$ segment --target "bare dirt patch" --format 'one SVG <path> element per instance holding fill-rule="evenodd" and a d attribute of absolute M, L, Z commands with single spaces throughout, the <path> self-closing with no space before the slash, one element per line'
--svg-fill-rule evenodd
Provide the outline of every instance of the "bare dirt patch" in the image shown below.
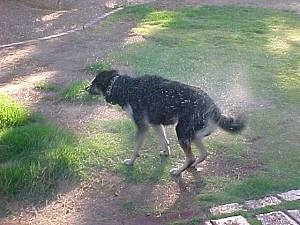
<path fill-rule="evenodd" d="M 35 89 L 35 84 L 40 81 L 46 81 L 56 83 L 62 87 L 75 80 L 92 78 L 83 72 L 85 64 L 101 58 L 109 52 L 122 47 L 130 35 L 130 29 L 135 25 L 128 22 L 124 23 L 113 24 L 100 30 L 90 29 L 63 37 L 33 44 L 16 47 L 0 49 L 0 91 L 7 93 L 35 111 L 39 112 L 56 123 L 77 130 L 83 130 L 87 122 L 93 119 L 109 119 L 124 116 L 122 112 L 109 106 L 94 104 L 82 104 L 59 102 L 50 94 L 44 93 Z M 170 220 L 189 218 L 194 215 L 204 216 L 202 211 L 193 204 L 194 196 L 202 190 L 203 184 L 200 177 L 190 177 L 186 183 L 184 179 L 163 187 L 155 184 L 145 185 L 133 185 L 125 182 L 114 174 L 102 172 L 95 172 L 93 179 L 87 184 L 78 185 L 69 191 L 63 190 L 53 200 L 34 205 L 17 202 L 9 203 L 0 206 L 0 224 L 134 224 L 163 224 Z M 105 6 L 109 1 L 81 0 L 75 2 L 61 10 L 38 8 L 15 1 L 0 1 L 0 26 L 5 32 L 0 32 L 0 44 L 4 44 L 50 35 L 81 26 L 88 21 L 110 10 Z M 282 0 L 278 1 L 266 0 L 211 0 L 187 0 L 183 1 L 157 1 L 152 3 L 159 7 L 180 7 L 184 5 L 192 5 L 215 4 L 222 5 L 227 4 L 248 5 L 258 7 L 269 7 L 300 12 L 299 2 L 295 0 Z M 237 171 L 232 171 L 232 163 L 217 159 L 219 165 L 209 159 L 200 172 L 220 173 L 221 171 L 232 176 L 242 176 L 251 170 L 255 163 L 250 161 L 245 165 L 235 165 Z M 145 206 L 156 209 L 154 214 L 148 214 L 146 209 L 140 209 Z M 131 207 L 138 207 L 139 214 L 135 214 Z M 6 213 L 8 209 L 13 213 L 6 218 Z M 1 203 L 6 201 L 0 199 Z"/>

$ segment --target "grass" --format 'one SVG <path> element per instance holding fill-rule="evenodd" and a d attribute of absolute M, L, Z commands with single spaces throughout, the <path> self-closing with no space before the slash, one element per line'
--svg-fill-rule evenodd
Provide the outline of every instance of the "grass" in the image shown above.
<path fill-rule="evenodd" d="M 101 97 L 89 95 L 84 89 L 90 84 L 86 81 L 76 81 L 71 83 L 68 86 L 62 90 L 59 94 L 60 99 L 71 102 L 89 102 L 95 100 L 99 100 Z"/>
<path fill-rule="evenodd" d="M 38 91 L 39 90 L 50 92 L 57 92 L 61 89 L 60 88 L 57 84 L 45 82 L 40 82 L 42 83 L 38 83 L 35 87 Z"/>
<path fill-rule="evenodd" d="M 0 131 L 6 128 L 16 126 L 22 125 L 27 123 L 29 119 L 29 112 L 19 104 L 18 103 L 14 101 L 6 95 L 2 94 L 0 94 Z"/>
<path fill-rule="evenodd" d="M 206 186 L 199 197 L 199 202 L 208 207 L 217 204 L 259 197 L 263 195 L 300 187 L 299 172 L 299 135 L 294 131 L 298 129 L 296 117 L 299 110 L 300 90 L 300 72 L 299 68 L 300 54 L 300 44 L 299 15 L 287 12 L 265 9 L 228 6 L 222 7 L 208 6 L 196 8 L 186 8 L 178 10 L 160 10 L 145 6 L 134 6 L 112 16 L 112 21 L 128 20 L 137 18 L 138 24 L 132 29 L 132 33 L 145 36 L 145 41 L 128 45 L 120 52 L 115 52 L 107 56 L 105 60 L 128 66 L 140 74 L 158 74 L 165 77 L 201 87 L 213 97 L 222 108 L 229 108 L 223 100 L 236 102 L 235 96 L 246 95 L 246 99 L 254 99 L 258 104 L 248 110 L 249 124 L 248 128 L 240 137 L 232 137 L 226 134 L 214 136 L 206 142 L 209 151 L 215 154 L 221 154 L 225 158 L 242 164 L 247 160 L 258 161 L 262 164 L 250 176 L 237 179 L 236 177 L 204 176 Z M 259 140 L 251 142 L 245 141 L 259 136 Z M 271 102 L 265 106 L 261 107 L 259 102 Z M 176 155 L 171 161 L 179 159 Z M 165 170 L 171 166 L 167 164 Z M 151 149 L 152 145 L 145 147 Z M 179 152 L 179 147 L 174 150 Z"/>
<path fill-rule="evenodd" d="M 1 111 L 0 123 L 5 125 L 0 132 L 0 193 L 10 196 L 22 194 L 28 196 L 34 197 L 38 192 L 38 196 L 42 197 L 52 192 L 59 180 L 76 175 L 75 168 L 79 169 L 79 165 L 73 150 L 74 137 L 68 132 L 53 125 L 47 123 L 38 115 L 32 114 L 21 105 L 6 96 L 1 95 L 0 104 L 5 110 L 4 115 Z"/>
<path fill-rule="evenodd" d="M 196 225 L 200 224 L 204 222 L 202 218 L 194 217 L 191 219 L 181 220 L 172 222 L 167 224 L 168 225 Z"/>
<path fill-rule="evenodd" d="M 132 183 L 149 182 L 165 182 L 170 181 L 169 170 L 172 166 L 170 162 L 167 161 L 162 163 L 158 154 L 160 147 L 154 135 L 151 133 L 145 144 L 145 146 L 142 151 L 141 159 L 137 161 L 134 167 L 128 167 L 123 164 L 123 160 L 130 157 L 134 141 L 135 132 L 135 128 L 131 120 L 118 119 L 110 121 L 99 121 L 92 124 L 90 129 L 91 135 L 84 139 L 84 143 L 80 144 L 85 150 L 89 152 L 86 160 L 88 161 L 90 166 L 95 166 L 115 172 L 125 177 L 127 181 Z"/>
<path fill-rule="evenodd" d="M 112 68 L 112 67 L 110 63 L 103 60 L 99 61 L 97 61 L 97 62 L 86 65 L 86 67 L 85 68 L 88 73 L 92 74 L 96 74 L 100 72 L 100 71 L 107 70 L 111 70 Z"/>
<path fill-rule="evenodd" d="M 0 191 L 8 195 L 12 195 L 26 192 L 30 195 L 38 194 L 42 196 L 51 192 L 59 180 L 67 178 L 72 175 L 74 175 L 72 171 L 73 167 L 72 163 L 72 144 L 70 135 L 66 132 L 52 125 L 46 124 L 30 124 L 20 127 L 8 129 L 0 134 L 0 147 L 2 145 L 0 161 L 1 165 L 0 176 Z"/>

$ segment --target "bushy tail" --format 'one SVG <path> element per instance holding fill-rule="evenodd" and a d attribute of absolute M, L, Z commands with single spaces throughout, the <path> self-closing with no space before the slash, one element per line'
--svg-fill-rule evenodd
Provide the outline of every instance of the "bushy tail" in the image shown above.
<path fill-rule="evenodd" d="M 246 126 L 246 119 L 244 115 L 240 115 L 235 118 L 228 116 L 221 115 L 217 118 L 215 118 L 215 121 L 218 125 L 222 129 L 231 133 L 238 133 L 242 131 Z"/>

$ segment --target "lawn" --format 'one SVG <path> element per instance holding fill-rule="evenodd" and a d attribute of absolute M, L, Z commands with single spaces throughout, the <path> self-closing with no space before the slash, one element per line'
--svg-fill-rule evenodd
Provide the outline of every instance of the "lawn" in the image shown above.
<path fill-rule="evenodd" d="M 300 187 L 299 121 L 300 83 L 300 19 L 298 14 L 267 9 L 236 7 L 215 7 L 211 6 L 173 10 L 162 10 L 145 6 L 131 6 L 113 15 L 105 24 L 127 21 L 133 21 L 137 24 L 132 30 L 133 35 L 142 36 L 142 41 L 129 44 L 120 50 L 109 54 L 99 62 L 86 66 L 87 70 L 93 72 L 118 65 L 127 66 L 137 75 L 144 74 L 158 74 L 167 78 L 198 86 L 206 90 L 225 112 L 230 112 L 231 108 L 246 111 L 249 122 L 247 129 L 240 135 L 233 136 L 220 131 L 204 141 L 210 155 L 207 170 L 199 173 L 203 183 L 196 198 L 199 204 L 205 209 L 218 204 L 257 198 L 269 194 Z M 127 183 L 144 184 L 156 183 L 163 185 L 174 182 L 167 171 L 183 161 L 183 154 L 176 141 L 173 128 L 169 129 L 173 151 L 169 160 L 162 160 L 158 154 L 160 146 L 154 135 L 150 133 L 142 152 L 134 167 L 126 167 L 121 163 L 131 152 L 135 128 L 129 119 L 117 118 L 113 120 L 92 122 L 88 127 L 89 132 L 85 134 L 75 134 L 46 122 L 5 96 L 0 95 L 0 192 L 13 196 L 26 193 L 52 193 L 60 180 L 85 179 L 89 176 L 91 168 L 110 171 L 124 178 Z M 58 99 L 82 104 L 92 100 L 82 92 L 85 82 L 76 82 L 57 94 Z M 38 85 L 42 89 L 59 91 L 53 86 Z M 188 179 L 186 171 L 183 178 Z"/>
<path fill-rule="evenodd" d="M 239 136 L 232 136 L 223 133 L 219 133 L 208 139 L 205 143 L 213 156 L 221 156 L 220 158 L 241 168 L 251 160 L 254 166 L 249 166 L 249 173 L 239 175 L 210 173 L 204 174 L 203 178 L 206 184 L 199 196 L 199 203 L 207 207 L 215 204 L 252 198 L 257 198 L 267 194 L 300 187 L 299 165 L 300 160 L 299 147 L 299 124 L 300 80 L 300 28 L 299 15 L 288 12 L 256 8 L 234 7 L 217 7 L 211 6 L 195 8 L 186 8 L 179 10 L 160 10 L 143 6 L 136 6 L 127 8 L 110 19 L 114 22 L 124 20 L 135 20 L 138 24 L 130 31 L 136 35 L 143 37 L 142 41 L 127 45 L 122 51 L 110 54 L 105 59 L 108 63 L 127 66 L 134 71 L 136 76 L 143 74 L 157 74 L 161 76 L 201 87 L 208 92 L 225 111 L 229 111 L 233 107 L 247 111 L 249 122 L 247 130 Z M 139 160 L 136 169 L 141 165 L 148 168 L 150 162 L 156 155 L 151 152 L 152 140 L 148 147 L 146 144 L 143 160 Z M 174 146 L 175 153 L 171 156 L 170 162 L 177 162 L 182 156 L 178 147 Z M 139 174 L 134 180 L 143 181 L 149 171 L 140 169 Z M 158 176 L 167 177 L 165 174 L 172 165 L 168 162 L 160 172 Z M 118 130 L 122 135 L 122 127 Z M 230 167 L 233 171 L 235 166 Z"/>

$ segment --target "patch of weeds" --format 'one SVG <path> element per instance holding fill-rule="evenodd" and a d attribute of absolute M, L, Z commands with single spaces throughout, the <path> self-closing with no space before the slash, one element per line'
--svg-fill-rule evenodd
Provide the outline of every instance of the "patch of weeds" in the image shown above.
<path fill-rule="evenodd" d="M 34 87 L 38 90 L 40 90 L 50 92 L 57 92 L 61 89 L 60 88 L 57 84 L 54 83 L 42 82 L 40 83 L 39 83 Z"/>
<path fill-rule="evenodd" d="M 93 96 L 89 94 L 85 90 L 85 89 L 89 84 L 88 82 L 84 81 L 75 81 L 77 82 L 73 82 L 70 84 L 59 94 L 61 99 L 65 101 L 76 102 L 89 102 L 95 100 L 99 100 L 102 98 L 99 96 Z"/>
<path fill-rule="evenodd" d="M 8 96 L 0 93 L 0 131 L 6 128 L 18 126 L 28 123 L 29 119 L 30 119 L 30 115 L 27 109 L 12 99 Z"/>
<path fill-rule="evenodd" d="M 106 61 L 102 61 L 104 60 L 101 61 L 97 61 L 97 62 L 86 65 L 86 67 L 85 68 L 88 73 L 92 74 L 96 74 L 102 71 L 107 70 L 111 70 L 112 68 L 111 63 Z"/>

